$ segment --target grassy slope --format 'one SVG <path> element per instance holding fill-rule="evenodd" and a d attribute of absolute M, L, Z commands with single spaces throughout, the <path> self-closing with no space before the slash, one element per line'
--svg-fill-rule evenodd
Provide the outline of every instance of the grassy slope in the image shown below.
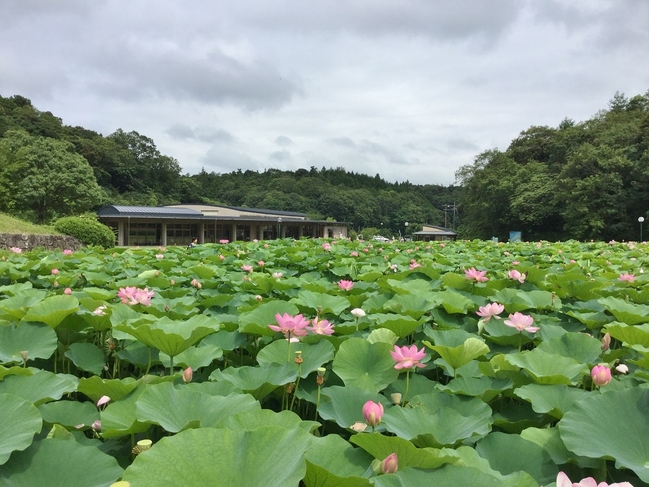
<path fill-rule="evenodd" d="M 18 233 L 45 234 L 54 235 L 59 233 L 54 230 L 53 227 L 38 225 L 20 220 L 4 213 L 0 213 L 0 233 Z"/>

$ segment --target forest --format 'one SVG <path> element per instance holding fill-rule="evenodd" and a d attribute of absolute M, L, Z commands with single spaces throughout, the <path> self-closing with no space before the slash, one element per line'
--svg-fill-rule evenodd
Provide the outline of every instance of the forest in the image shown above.
<path fill-rule="evenodd" d="M 617 92 L 606 107 L 584 122 L 565 119 L 556 127 L 534 126 L 522 131 L 506 150 L 488 149 L 456 172 L 456 185 L 418 184 L 385 181 L 379 174 L 373 176 L 351 172 L 341 168 L 312 167 L 293 171 L 274 169 L 251 171 L 183 173 L 180 161 L 160 153 L 152 139 L 135 131 L 118 130 L 106 136 L 84 128 L 64 125 L 62 120 L 50 112 L 37 109 L 30 100 L 18 95 L 0 98 L 0 211 L 39 223 L 48 223 L 60 217 L 94 211 L 106 204 L 137 205 L 160 205 L 178 203 L 203 203 L 304 212 L 312 218 L 344 221 L 356 232 L 381 233 L 390 236 L 419 229 L 424 223 L 457 229 L 460 239 L 507 239 L 510 231 L 521 231 L 524 240 L 638 240 L 638 217 L 647 216 L 649 194 L 645 189 L 649 181 L 649 92 L 629 98 Z"/>

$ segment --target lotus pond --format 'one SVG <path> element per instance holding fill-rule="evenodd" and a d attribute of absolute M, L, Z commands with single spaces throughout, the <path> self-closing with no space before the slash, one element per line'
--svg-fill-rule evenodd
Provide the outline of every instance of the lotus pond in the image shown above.
<path fill-rule="evenodd" d="M 516 243 L 470 242 L 392 243 L 308 240 L 208 244 L 194 248 L 125 248 L 46 252 L 0 251 L 0 484 L 8 486 L 156 486 L 181 485 L 349 487 L 370 486 L 553 486 L 560 471 L 576 482 L 588 476 L 607 483 L 628 481 L 637 487 L 649 483 L 649 305 L 649 254 L 645 243 Z"/>

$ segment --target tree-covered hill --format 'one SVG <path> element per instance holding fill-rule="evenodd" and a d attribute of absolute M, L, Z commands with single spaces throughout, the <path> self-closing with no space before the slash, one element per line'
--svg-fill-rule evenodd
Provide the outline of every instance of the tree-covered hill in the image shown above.
<path fill-rule="evenodd" d="M 522 132 L 505 151 L 489 150 L 478 155 L 473 164 L 464 166 L 457 171 L 456 177 L 462 188 L 459 204 L 462 216 L 461 234 L 473 238 L 489 238 L 493 236 L 506 239 L 511 230 L 523 231 L 523 239 L 635 240 L 639 238 L 639 217 L 647 218 L 649 209 L 649 91 L 645 94 L 628 98 L 617 92 L 607 107 L 585 122 L 562 121 L 558 127 L 534 126 Z"/>
<path fill-rule="evenodd" d="M 134 131 L 129 132 L 119 129 L 107 137 L 85 128 L 66 126 L 56 115 L 36 109 L 29 99 L 18 95 L 5 98 L 0 95 L 0 210 L 42 223 L 61 216 L 95 210 L 106 204 L 147 205 L 200 202 L 304 212 L 318 218 L 330 218 L 351 223 L 357 231 L 371 226 L 381 229 L 388 235 L 405 231 L 405 222 L 411 223 L 410 231 L 423 223 L 444 224 L 444 205 L 453 205 L 459 196 L 459 188 L 452 186 L 391 183 L 384 180 L 379 175 L 371 176 L 349 172 L 342 168 L 315 168 L 286 171 L 271 168 L 265 171 L 203 172 L 195 175 L 183 174 L 180 162 L 159 152 L 153 140 Z"/>

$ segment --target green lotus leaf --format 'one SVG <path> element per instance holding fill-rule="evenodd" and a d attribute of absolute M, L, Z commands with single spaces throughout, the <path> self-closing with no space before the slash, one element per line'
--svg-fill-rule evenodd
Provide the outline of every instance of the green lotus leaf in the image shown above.
<path fill-rule="evenodd" d="M 295 352 L 300 350 L 303 361 L 301 365 L 301 377 L 305 377 L 317 369 L 332 360 L 334 356 L 334 346 L 329 342 L 325 340 L 321 340 L 314 344 L 304 343 L 289 343 L 285 340 L 276 340 L 262 349 L 257 355 L 257 361 L 261 367 L 265 367 L 273 363 L 283 365 L 287 364 L 287 358 L 290 358 L 290 363 L 294 365 L 296 373 L 298 372 L 298 365 L 293 363 L 296 356 Z M 290 354 L 288 349 L 290 345 Z"/>
<path fill-rule="evenodd" d="M 82 292 L 92 299 L 96 300 L 105 301 L 109 301 L 115 297 L 116 295 L 115 291 L 101 288 L 93 287 L 84 287 Z"/>
<path fill-rule="evenodd" d="M 89 428 L 95 421 L 100 419 L 100 414 L 95 404 L 88 402 L 69 401 L 61 400 L 63 401 L 52 402 L 40 405 L 38 409 L 44 421 L 50 424 L 59 424 L 69 428 L 74 428 L 82 425 Z"/>
<path fill-rule="evenodd" d="M 217 332 L 220 324 L 214 319 L 203 315 L 196 315 L 184 321 L 178 321 L 163 317 L 152 323 L 131 324 L 114 326 L 115 329 L 123 331 L 131 335 L 146 345 L 154 347 L 173 358 L 191 346 L 196 344 L 207 335 Z"/>
<path fill-rule="evenodd" d="M 27 352 L 28 360 L 40 358 L 47 359 L 52 356 L 57 347 L 58 339 L 55 331 L 47 325 L 38 323 L 22 323 L 17 325 L 0 326 L 0 362 L 7 363 L 17 362 L 22 363 L 21 352 Z"/>
<path fill-rule="evenodd" d="M 299 307 L 305 307 L 311 310 L 314 315 L 321 315 L 332 314 L 338 316 L 345 310 L 350 307 L 350 303 L 348 299 L 342 296 L 338 296 L 330 294 L 314 292 L 306 290 L 303 290 L 299 292 L 297 297 L 291 300 L 291 302 Z"/>
<path fill-rule="evenodd" d="M 534 411 L 538 413 L 547 413 L 556 418 L 561 418 L 564 414 L 575 402 L 586 398 L 592 393 L 562 384 L 549 384 L 545 385 L 539 384 L 529 384 L 518 388 L 514 392 L 515 395 L 530 402 Z"/>
<path fill-rule="evenodd" d="M 462 398 L 458 396 L 452 396 L 441 392 L 437 392 L 413 397 L 408 407 L 393 407 L 386 411 L 383 417 L 383 423 L 386 429 L 399 437 L 412 441 L 417 447 L 430 447 L 439 448 L 445 446 L 453 446 L 465 439 L 477 439 L 486 435 L 491 430 L 491 410 L 487 405 L 477 398 Z"/>
<path fill-rule="evenodd" d="M 467 339 L 464 343 L 456 347 L 450 347 L 442 345 L 433 345 L 426 341 L 422 342 L 427 346 L 437 352 L 446 362 L 450 366 L 455 370 L 475 359 L 486 354 L 491 350 L 482 340 L 472 337 Z"/>
<path fill-rule="evenodd" d="M 48 292 L 38 289 L 34 289 L 28 288 L 7 299 L 0 300 L 0 310 L 7 319 L 22 319 L 29 309 L 41 302 L 46 298 Z"/>
<path fill-rule="evenodd" d="M 565 313 L 572 317 L 584 324 L 587 328 L 592 329 L 598 329 L 611 321 L 611 317 L 605 313 L 601 311 L 580 311 L 572 310 Z"/>
<path fill-rule="evenodd" d="M 44 486 L 53 487 L 108 487 L 122 476 L 123 470 L 118 464 L 116 459 L 107 455 L 94 446 L 84 446 L 75 441 L 51 438 L 35 442 L 25 451 L 15 453 L 7 463 L 0 467 L 0 482 L 3 486 L 10 487 Z"/>
<path fill-rule="evenodd" d="M 281 386 L 295 381 L 297 374 L 297 370 L 293 364 L 272 364 L 263 368 L 246 366 L 240 367 L 230 367 L 222 371 L 218 369 L 214 370 L 208 379 L 212 380 L 230 382 L 235 386 L 244 392 L 249 393 L 259 400 L 264 398 L 274 390 Z"/>
<path fill-rule="evenodd" d="M 288 429 L 301 428 L 308 432 L 312 432 L 322 425 L 315 421 L 304 421 L 296 413 L 286 410 L 275 412 L 268 409 L 251 408 L 227 417 L 218 426 L 235 430 L 252 430 L 262 426 L 280 426 Z"/>
<path fill-rule="evenodd" d="M 374 322 L 376 327 L 388 329 L 395 333 L 398 337 L 403 338 L 411 334 L 424 323 L 423 319 L 418 320 L 408 315 L 388 314 L 375 313 L 371 315 L 371 321 Z"/>
<path fill-rule="evenodd" d="M 488 460 L 491 467 L 504 475 L 520 471 L 524 471 L 530 474 L 541 485 L 546 484 L 555 480 L 559 470 L 553 462 L 551 457 L 544 449 L 532 442 L 524 439 L 517 435 L 493 432 L 476 443 L 476 451 L 482 457 Z"/>
<path fill-rule="evenodd" d="M 3 367 L 5 366 L 0 365 L 0 380 L 4 379 L 5 376 L 13 375 L 26 376 L 30 376 L 34 374 L 31 369 L 25 368 L 21 366 L 13 366 L 9 368 Z"/>
<path fill-rule="evenodd" d="M 555 354 L 570 358 L 582 363 L 588 363 L 590 364 L 599 362 L 602 351 L 600 341 L 585 333 L 575 333 L 569 332 L 557 337 L 548 339 L 541 343 L 537 348 L 543 351 L 551 354 Z"/>
<path fill-rule="evenodd" d="M 110 397 L 112 401 L 117 401 L 128 394 L 135 389 L 138 385 L 137 381 L 133 378 L 117 379 L 103 379 L 97 375 L 89 378 L 80 378 L 77 390 L 90 398 L 93 402 L 97 402 L 102 396 L 106 396 Z"/>
<path fill-rule="evenodd" d="M 208 478 L 225 486 L 297 487 L 306 472 L 304 457 L 311 440 L 311 435 L 299 428 L 289 430 L 278 426 L 266 426 L 251 431 L 205 428 L 187 430 L 173 436 L 163 438 L 144 454 L 138 455 L 134 461 L 124 472 L 123 480 L 140 487 L 167 485 L 202 485 Z"/>
<path fill-rule="evenodd" d="M 341 344 L 333 362 L 333 370 L 343 381 L 348 386 L 354 386 L 375 393 L 383 389 L 398 377 L 399 371 L 394 368 L 395 363 L 390 354 L 391 347 L 386 343 L 370 343 L 361 338 L 350 338 Z"/>
<path fill-rule="evenodd" d="M 464 295 L 451 289 L 447 289 L 447 290 L 439 292 L 433 294 L 433 302 L 436 306 L 441 305 L 448 314 L 468 314 L 469 310 L 475 308 L 475 302 Z"/>
<path fill-rule="evenodd" d="M 551 354 L 538 349 L 530 351 L 525 351 L 521 353 L 507 355 L 506 359 L 510 364 L 523 368 L 538 384 L 563 384 L 572 385 L 576 384 L 581 377 L 588 372 L 588 367 L 584 364 L 570 358 L 555 354 Z"/>
<path fill-rule="evenodd" d="M 609 332 L 612 337 L 630 346 L 637 345 L 644 347 L 649 348 L 649 325 L 640 325 L 630 326 L 630 324 L 617 322 L 613 322 L 606 325 L 606 331 Z"/>
<path fill-rule="evenodd" d="M 109 402 L 106 408 L 101 411 L 100 416 L 102 429 L 101 436 L 105 439 L 137 434 L 149 430 L 152 423 L 137 421 L 137 402 L 139 398 L 150 385 L 140 385 L 129 394 L 117 400 Z"/>
<path fill-rule="evenodd" d="M 215 427 L 224 419 L 237 413 L 243 411 L 260 408 L 260 404 L 249 395 L 233 394 L 226 396 L 212 396 L 185 388 L 174 388 L 173 384 L 167 382 L 148 387 L 140 396 L 136 404 L 137 421 L 154 423 L 159 425 L 168 432 L 175 433 L 188 428 Z"/>
<path fill-rule="evenodd" d="M 538 290 L 526 291 L 518 289 L 507 288 L 499 291 L 490 299 L 493 301 L 504 305 L 508 313 L 513 313 L 529 309 L 535 310 L 542 309 L 546 309 L 561 308 L 561 300 L 555 296 L 551 292 Z"/>
<path fill-rule="evenodd" d="M 174 363 L 178 366 L 190 367 L 194 370 L 207 366 L 223 357 L 223 352 L 218 346 L 211 344 L 206 344 L 202 340 L 200 346 L 191 346 L 179 354 L 174 359 Z M 171 363 L 171 360 L 169 356 L 161 352 L 159 355 L 159 359 L 165 367 L 170 367 Z"/>
<path fill-rule="evenodd" d="M 351 437 L 350 442 L 357 445 L 371 455 L 375 459 L 381 460 L 393 453 L 397 453 L 399 469 L 410 467 L 417 468 L 434 469 L 448 463 L 455 464 L 459 462 L 459 458 L 455 455 L 451 454 L 449 450 L 428 448 L 422 449 L 417 447 L 411 442 L 402 438 L 385 436 L 379 433 L 373 433 L 369 434 L 358 434 Z"/>
<path fill-rule="evenodd" d="M 71 344 L 65 354 L 79 369 L 91 372 L 97 375 L 100 375 L 106 362 L 106 359 L 103 351 L 94 344 L 85 342 L 79 342 Z"/>
<path fill-rule="evenodd" d="M 513 388 L 514 382 L 510 379 L 496 379 L 492 377 L 481 376 L 479 377 L 459 377 L 452 380 L 444 385 L 440 384 L 436 385 L 439 390 L 461 395 L 478 397 L 487 403 L 503 392 Z"/>
<path fill-rule="evenodd" d="M 593 468 L 591 469 L 601 468 L 601 464 L 602 460 L 578 456 L 568 450 L 561 439 L 558 427 L 554 426 L 552 427 L 537 428 L 533 427 L 524 429 L 520 434 L 521 437 L 538 445 L 544 449 L 551 457 L 555 464 L 560 465 L 568 463 L 573 463 L 583 468 Z"/>
<path fill-rule="evenodd" d="M 392 331 L 386 328 L 374 328 L 366 338 L 369 343 L 380 343 L 378 342 L 386 343 L 392 347 L 395 345 L 399 337 Z"/>
<path fill-rule="evenodd" d="M 55 374 L 49 371 L 32 369 L 34 374 L 29 376 L 15 375 L 8 375 L 0 383 L 0 393 L 14 394 L 33 403 L 37 406 L 43 403 L 60 399 L 64 394 L 73 392 L 77 390 L 78 383 L 78 379 L 72 375 L 64 374 Z"/>
<path fill-rule="evenodd" d="M 253 310 L 241 313 L 239 317 L 239 332 L 246 334 L 269 336 L 274 336 L 275 332 L 268 327 L 269 323 L 273 325 L 277 324 L 275 316 L 278 314 L 282 315 L 286 313 L 293 316 L 299 314 L 299 309 L 293 304 L 286 301 L 275 300 L 266 302 L 261 304 Z"/>
<path fill-rule="evenodd" d="M 423 314 L 433 308 L 435 305 L 424 296 L 408 294 L 398 294 L 383 304 L 383 310 L 389 312 L 409 316 L 415 320 L 419 320 Z"/>
<path fill-rule="evenodd" d="M 321 401 L 318 407 L 318 412 L 321 417 L 326 420 L 333 420 L 340 426 L 344 428 L 348 428 L 355 423 L 364 421 L 362 412 L 363 406 L 367 401 L 381 402 L 387 410 L 389 404 L 385 397 L 376 393 L 369 393 L 368 391 L 352 386 L 331 386 L 322 389 L 321 393 L 322 397 Z"/>
<path fill-rule="evenodd" d="M 344 487 L 358 487 L 371 485 L 368 479 L 362 477 L 366 472 L 373 458 L 360 448 L 356 448 L 339 436 L 335 435 L 328 435 L 324 437 L 312 439 L 311 448 L 306 452 L 307 468 L 306 475 L 303 481 L 307 487 L 325 487 L 329 485 Z"/>
<path fill-rule="evenodd" d="M 627 468 L 633 470 L 643 482 L 649 482 L 649 419 L 647 408 L 649 404 L 649 390 L 636 388 L 622 390 L 612 390 L 574 403 L 558 423 L 560 434 L 568 450 L 585 457 L 615 459 L 616 468 Z"/>
<path fill-rule="evenodd" d="M 598 302 L 608 311 L 614 316 L 616 320 L 627 324 L 628 325 L 635 325 L 649 322 L 649 306 L 645 305 L 631 303 L 621 299 L 610 296 L 608 297 L 599 299 Z"/>
<path fill-rule="evenodd" d="M 227 331 L 222 329 L 216 333 L 210 335 L 206 337 L 201 341 L 201 345 L 213 344 L 223 350 L 230 351 L 234 350 L 247 343 L 247 335 L 242 334 L 237 331 Z"/>
<path fill-rule="evenodd" d="M 53 328 L 55 328 L 69 315 L 79 310 L 79 302 L 76 297 L 69 295 L 58 295 L 48 297 L 42 301 L 32 306 L 22 318 L 22 321 L 33 321 L 45 323 Z"/>
<path fill-rule="evenodd" d="M 160 352 L 156 348 L 147 346 L 137 341 L 135 341 L 117 352 L 119 359 L 145 370 L 151 366 L 149 365 L 160 363 Z M 178 355 L 181 357 L 182 353 Z"/>
<path fill-rule="evenodd" d="M 31 402 L 12 394 L 0 393 L 0 408 L 3 412 L 0 416 L 0 465 L 5 464 L 13 451 L 22 451 L 31 445 L 35 434 L 40 432 L 42 425 L 41 415 L 37 409 Z"/>

